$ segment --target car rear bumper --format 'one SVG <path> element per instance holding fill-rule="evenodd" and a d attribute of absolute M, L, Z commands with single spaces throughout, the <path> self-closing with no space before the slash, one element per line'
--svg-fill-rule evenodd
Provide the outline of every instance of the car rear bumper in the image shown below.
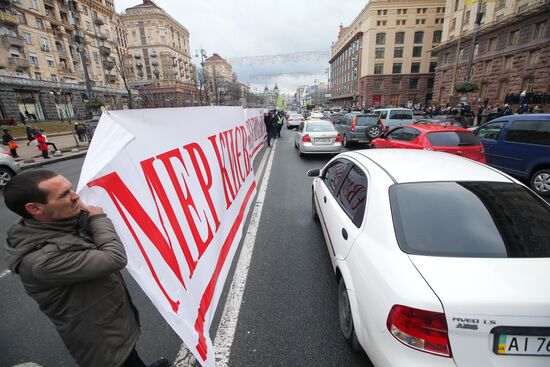
<path fill-rule="evenodd" d="M 341 143 L 337 143 L 324 145 L 314 145 L 311 143 L 304 143 L 301 147 L 301 151 L 302 153 L 311 154 L 319 154 L 336 153 L 340 153 L 342 149 L 342 147 Z"/>

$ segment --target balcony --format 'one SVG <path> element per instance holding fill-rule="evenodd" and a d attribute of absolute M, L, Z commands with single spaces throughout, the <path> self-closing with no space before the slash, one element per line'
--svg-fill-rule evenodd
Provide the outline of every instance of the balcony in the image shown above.
<path fill-rule="evenodd" d="M 59 57 L 64 58 L 66 59 L 67 57 L 66 51 L 62 49 L 60 50 L 61 49 L 57 49 L 57 50 Z"/>
<path fill-rule="evenodd" d="M 105 25 L 106 24 L 104 20 L 101 18 L 98 17 L 94 19 L 94 23 L 99 26 Z"/>
<path fill-rule="evenodd" d="M 100 46 L 99 49 L 100 53 L 105 56 L 109 56 L 111 52 L 111 49 L 109 47 L 105 46 Z"/>
<path fill-rule="evenodd" d="M 157 57 L 157 53 L 156 52 L 152 52 L 150 55 L 151 57 L 156 58 Z"/>
<path fill-rule="evenodd" d="M 137 62 L 136 65 L 136 67 L 141 68 L 143 67 L 143 64 L 141 62 Z"/>
<path fill-rule="evenodd" d="M 134 58 L 139 59 L 141 58 L 141 54 L 139 52 L 135 52 L 137 53 L 134 53 Z"/>
<path fill-rule="evenodd" d="M 25 41 L 23 38 L 14 36 L 7 35 L 3 35 L 2 37 L 4 41 L 4 42 L 7 46 L 24 47 Z"/>
<path fill-rule="evenodd" d="M 0 12 L 0 24 L 18 25 L 19 23 L 19 19 L 17 15 L 9 14 L 4 12 Z"/>
<path fill-rule="evenodd" d="M 55 1 L 53 0 L 44 0 L 45 5 L 47 5 L 53 7 L 55 6 Z"/>
<path fill-rule="evenodd" d="M 27 59 L 16 57 L 9 57 L 9 64 L 17 68 L 28 68 L 30 67 L 30 63 Z"/>
<path fill-rule="evenodd" d="M 108 38 L 106 34 L 104 33 L 99 33 L 95 36 L 97 36 L 97 38 L 103 41 L 107 40 Z"/>
<path fill-rule="evenodd" d="M 49 47 L 46 45 L 41 45 L 41 47 L 40 47 L 42 51 L 49 52 Z"/>
<path fill-rule="evenodd" d="M 118 77 L 116 75 L 110 74 L 109 74 L 105 75 L 105 77 L 106 81 L 110 83 L 114 83 L 118 81 Z"/>
<path fill-rule="evenodd" d="M 113 61 L 109 60 L 103 60 L 103 64 L 104 68 L 108 70 L 112 70 L 113 69 L 115 65 Z"/>
<path fill-rule="evenodd" d="M 151 65 L 156 66 L 158 66 L 158 61 L 154 60 L 151 62 Z"/>

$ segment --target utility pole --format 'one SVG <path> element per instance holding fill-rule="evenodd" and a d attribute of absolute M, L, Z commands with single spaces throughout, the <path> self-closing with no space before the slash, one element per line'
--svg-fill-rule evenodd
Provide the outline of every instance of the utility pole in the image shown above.
<path fill-rule="evenodd" d="M 483 0 L 479 0 L 477 9 L 476 14 L 476 18 L 474 26 L 469 56 L 467 71 L 466 78 L 466 82 L 470 82 L 471 78 L 473 59 L 475 48 L 477 35 L 480 25 L 482 19 L 485 13 L 481 13 Z"/>

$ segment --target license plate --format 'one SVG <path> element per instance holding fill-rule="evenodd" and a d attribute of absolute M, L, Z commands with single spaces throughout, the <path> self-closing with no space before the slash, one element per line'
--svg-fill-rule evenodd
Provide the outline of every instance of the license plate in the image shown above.
<path fill-rule="evenodd" d="M 550 336 L 533 336 L 500 334 L 497 339 L 498 345 L 495 349 L 496 353 L 500 355 L 531 355 L 550 356 Z"/>
<path fill-rule="evenodd" d="M 330 143 L 331 138 L 315 138 L 315 142 L 320 143 Z"/>

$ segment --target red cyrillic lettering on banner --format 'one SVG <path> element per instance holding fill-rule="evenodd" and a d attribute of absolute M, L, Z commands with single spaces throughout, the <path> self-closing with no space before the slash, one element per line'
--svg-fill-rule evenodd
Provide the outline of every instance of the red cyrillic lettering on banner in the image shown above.
<path fill-rule="evenodd" d="M 235 130 L 234 141 L 234 149 L 233 149 L 235 156 L 236 178 L 239 183 L 239 186 L 241 186 L 245 179 L 245 177 L 243 174 L 243 169 L 241 163 L 241 159 L 242 153 L 240 149 L 241 148 L 241 144 L 239 144 L 243 141 L 243 137 L 239 128 L 238 126 Z"/>
<path fill-rule="evenodd" d="M 115 171 L 88 183 L 87 186 L 91 188 L 97 186 L 103 188 L 107 193 L 117 209 L 137 244 L 152 274 L 154 279 L 164 296 L 170 304 L 174 312 L 178 313 L 180 301 L 174 301 L 167 293 L 159 279 L 157 273 L 146 252 L 138 236 L 134 230 L 122 207 L 127 211 L 157 249 L 163 259 L 173 272 L 185 289 L 185 285 L 178 262 L 161 219 L 161 221 L 166 237 L 160 231 Z"/>
<path fill-rule="evenodd" d="M 249 135 L 248 135 L 245 127 L 241 126 L 240 128 L 242 136 L 244 137 L 243 140 L 242 151 L 243 149 L 242 155 L 244 160 L 245 166 L 245 177 L 247 177 L 251 171 L 251 168 L 250 155 L 248 151 L 248 145 L 250 141 Z"/>
<path fill-rule="evenodd" d="M 242 184 L 238 179 L 237 166 L 235 148 L 235 142 L 236 138 L 233 134 L 233 130 L 228 130 L 221 133 L 223 135 L 223 139 L 219 139 L 222 141 L 222 148 L 224 145 L 229 159 L 231 172 L 231 176 L 233 181 L 233 186 L 235 189 L 235 194 L 238 193 Z"/>
<path fill-rule="evenodd" d="M 226 209 L 228 209 L 235 198 L 236 194 L 230 181 L 227 170 L 226 165 L 224 150 L 218 147 L 218 144 L 216 140 L 216 134 L 208 138 L 213 146 L 221 173 L 225 198 L 226 202 Z M 223 141 L 222 133 L 220 133 L 220 142 Z"/>
<path fill-rule="evenodd" d="M 224 265 L 238 230 L 244 218 L 247 205 L 256 187 L 255 181 L 253 181 L 245 196 L 238 214 L 231 228 L 229 233 L 223 243 L 220 254 L 217 261 L 216 266 L 209 282 L 201 298 L 196 320 L 195 325 L 195 329 L 198 334 L 198 343 L 196 348 L 203 360 L 206 360 L 207 354 L 207 348 L 206 339 L 204 333 L 204 328 L 205 316 L 212 302 L 215 288 L 221 271 Z"/>

